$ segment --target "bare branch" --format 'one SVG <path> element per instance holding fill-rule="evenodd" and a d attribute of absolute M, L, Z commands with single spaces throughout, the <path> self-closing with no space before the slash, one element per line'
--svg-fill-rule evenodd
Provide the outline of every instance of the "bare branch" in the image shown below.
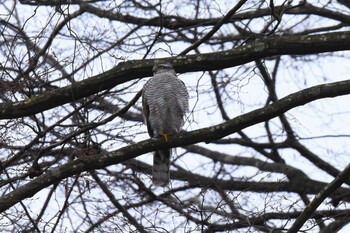
<path fill-rule="evenodd" d="M 25 198 L 30 197 L 42 189 L 67 177 L 86 171 L 93 169 L 99 169 L 113 164 L 117 164 L 145 153 L 159 149 L 183 146 L 200 142 L 210 142 L 226 136 L 250 126 L 278 116 L 293 108 L 297 107 L 318 99 L 338 96 L 350 94 L 350 88 L 349 90 L 350 80 L 315 86 L 287 96 L 263 108 L 255 110 L 232 119 L 226 122 L 207 128 L 196 130 L 191 132 L 181 133 L 175 136 L 167 143 L 161 139 L 154 139 L 142 141 L 134 145 L 124 147 L 108 154 L 86 157 L 82 157 L 59 167 L 51 170 L 28 183 L 5 195 L 0 198 L 0 212 L 4 211 Z"/>
<path fill-rule="evenodd" d="M 249 62 L 261 58 L 277 55 L 288 55 L 311 54 L 344 50 L 350 50 L 350 45 L 348 42 L 350 39 L 350 32 L 338 32 L 319 35 L 303 36 L 291 36 L 269 37 L 253 41 L 245 46 L 226 51 L 220 52 L 195 55 L 182 56 L 170 59 L 165 57 L 164 60 L 170 60 L 174 65 L 176 71 L 180 73 L 202 70 L 210 70 L 221 69 L 235 66 Z M 155 61 L 153 58 L 148 60 L 135 60 L 131 62 L 124 62 L 112 69 L 103 73 L 90 78 L 65 87 L 60 88 L 31 98 L 26 100 L 14 103 L 0 103 L 0 119 L 11 119 L 35 114 L 58 106 L 99 92 L 113 87 L 131 80 L 140 78 L 151 75 L 151 70 Z"/>

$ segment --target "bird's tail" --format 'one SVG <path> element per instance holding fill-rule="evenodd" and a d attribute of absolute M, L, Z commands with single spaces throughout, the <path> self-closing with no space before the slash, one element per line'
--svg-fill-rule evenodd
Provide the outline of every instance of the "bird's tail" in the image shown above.
<path fill-rule="evenodd" d="M 153 184 L 157 186 L 161 186 L 163 187 L 167 185 L 169 183 L 170 179 L 170 165 L 171 149 L 166 149 L 164 150 L 159 150 L 154 152 L 153 165 Z"/>

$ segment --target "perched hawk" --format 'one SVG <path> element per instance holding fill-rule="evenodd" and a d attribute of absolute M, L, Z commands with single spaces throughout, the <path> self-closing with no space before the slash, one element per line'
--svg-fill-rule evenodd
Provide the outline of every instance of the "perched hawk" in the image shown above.
<path fill-rule="evenodd" d="M 154 76 L 144 85 L 142 95 L 143 113 L 144 117 L 150 137 L 161 137 L 168 141 L 168 135 L 175 134 L 179 132 L 184 122 L 184 116 L 188 109 L 188 102 L 189 96 L 185 85 L 181 80 L 177 78 L 175 71 L 170 63 L 163 63 L 159 64 L 155 64 L 153 68 Z M 170 165 L 171 149 L 154 151 L 153 168 L 153 183 L 158 186 L 165 186 L 169 183 L 170 177 Z"/>

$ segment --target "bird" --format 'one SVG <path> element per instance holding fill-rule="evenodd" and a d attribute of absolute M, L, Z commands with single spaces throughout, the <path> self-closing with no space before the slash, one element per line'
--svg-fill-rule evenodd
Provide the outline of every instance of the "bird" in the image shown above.
<path fill-rule="evenodd" d="M 145 122 L 147 126 L 148 133 L 151 138 L 162 138 L 167 142 L 169 139 L 169 135 L 179 133 L 184 123 L 184 119 L 189 107 L 189 95 L 185 84 L 178 78 L 172 65 L 168 62 L 163 63 L 155 63 L 153 67 L 153 76 L 144 84 L 142 91 L 142 109 Z M 164 187 L 168 185 L 170 181 L 170 161 L 172 150 L 170 149 L 162 149 L 154 152 L 153 159 L 153 163 L 152 180 L 154 185 Z"/>

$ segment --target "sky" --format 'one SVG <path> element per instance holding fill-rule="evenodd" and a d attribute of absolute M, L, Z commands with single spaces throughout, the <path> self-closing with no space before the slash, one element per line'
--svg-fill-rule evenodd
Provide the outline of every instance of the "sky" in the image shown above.
<path fill-rule="evenodd" d="M 303 106 L 288 111 L 286 115 L 296 131 L 302 142 L 337 168 L 342 170 L 350 160 L 349 151 L 350 124 L 348 120 L 350 111 L 349 96 L 319 100 Z M 302 89 L 323 83 L 332 82 L 349 79 L 350 70 L 349 61 L 349 52 L 340 52 L 331 57 L 307 56 L 308 62 L 301 59 L 291 59 L 287 56 L 283 56 L 277 78 L 277 94 L 281 98 Z M 241 66 L 224 70 L 227 74 L 222 76 L 222 82 L 227 84 L 225 98 L 228 114 L 232 118 L 263 106 L 267 95 L 263 82 L 255 67 Z M 50 51 L 66 65 L 66 69 L 70 70 L 81 65 L 80 61 L 71 62 L 70 54 L 74 49 L 82 60 L 94 54 L 91 49 L 71 42 L 73 37 L 87 36 L 95 40 L 96 52 L 105 46 L 113 36 L 122 36 L 125 29 L 124 25 L 113 24 L 107 20 L 91 20 L 88 27 L 80 27 L 79 23 L 71 25 L 71 39 L 62 35 L 59 40 L 55 40 Z M 211 126 L 223 122 L 213 95 L 203 94 L 211 88 L 210 79 L 206 73 L 197 72 L 193 73 L 179 74 L 179 78 L 185 82 L 190 94 L 190 109 L 184 129 L 188 131 Z M 42 35 L 45 39 L 34 38 L 35 43 L 44 44 L 48 35 L 52 30 L 50 23 L 63 18 L 58 14 L 48 17 L 46 16 L 56 10 L 50 7 L 30 8 L 34 11 L 27 10 L 28 6 L 23 7 L 19 6 L 21 20 L 29 19 L 23 28 L 34 35 Z M 104 54 L 86 67 L 75 76 L 85 79 L 114 67 L 120 62 L 135 59 L 140 59 L 145 51 L 140 51 L 130 54 L 116 50 L 114 54 Z M 331 181 L 332 177 L 322 172 L 305 159 L 293 151 L 285 150 L 282 154 L 287 163 L 300 168 L 307 173 L 310 178 L 322 181 Z M 114 126 L 116 131 L 125 126 L 129 127 L 124 136 L 128 136 L 137 142 L 149 138 L 144 124 L 127 123 L 116 126 L 117 122 L 112 122 L 109 126 Z M 164 43 L 156 46 L 149 58 L 160 57 L 167 57 L 183 50 L 184 44 L 175 44 L 170 47 Z M 256 169 L 243 167 L 235 169 L 235 177 L 251 177 L 255 179 L 279 180 L 284 178 L 279 176 L 268 176 L 264 173 L 256 175 Z M 208 171 L 201 171 L 202 157 L 191 155 L 179 160 L 178 163 L 203 174 Z M 266 141 L 262 124 L 244 129 L 244 132 L 253 137 L 258 141 Z M 125 100 L 131 99 L 147 80 L 147 76 L 124 95 Z M 273 129 L 281 142 L 285 137 L 285 132 L 281 131 L 277 120 L 273 120 L 274 125 Z M 200 145 L 223 152 L 227 152 L 233 148 L 201 143 Z M 245 156 L 252 156 L 250 151 L 240 147 L 235 147 L 233 154 Z M 104 148 L 112 150 L 126 145 L 111 141 L 104 144 Z M 218 16 L 225 11 L 228 4 L 225 2 L 220 4 L 217 0 L 216 12 Z M 169 7 L 168 12 L 189 16 L 193 13 Z M 139 156 L 139 160 L 152 164 L 152 158 L 149 154 Z M 257 195 L 252 198 L 252 202 L 258 206 L 264 204 L 263 199 Z M 47 195 L 47 189 L 32 197 L 39 200 Z M 286 17 L 281 25 L 289 24 L 298 18 Z M 16 49 L 17 57 L 26 57 L 24 50 Z M 272 71 L 273 62 L 267 60 L 265 64 L 268 69 Z M 210 52 L 212 48 L 200 47 L 200 52 Z M 60 205 L 58 201 L 50 207 L 57 211 Z M 69 83 L 64 81 L 58 81 L 56 85 L 63 86 Z M 137 36 L 143 36 L 147 31 L 140 31 Z M 175 154 L 180 155 L 183 150 L 177 149 Z M 101 31 L 105 33 L 105 38 L 100 38 Z M 51 75 L 59 77 L 56 72 L 52 71 Z M 65 198 L 61 196 L 56 196 L 57 200 Z M 271 198 L 272 203 L 280 200 Z M 81 19 L 81 25 L 86 26 L 86 24 Z M 37 206 L 31 205 L 33 212 Z M 125 87 L 131 83 L 127 83 L 119 88 Z M 11 1 L 7 1 L 8 5 L 12 5 Z M 69 10 L 74 12 L 74 6 Z M 340 139 L 337 135 L 344 135 Z M 256 27 L 262 28 L 262 24 Z M 264 159 L 258 155 L 252 155 Z M 1 62 L 5 59 L 0 57 Z M 133 133 L 137 133 L 136 138 Z"/>

